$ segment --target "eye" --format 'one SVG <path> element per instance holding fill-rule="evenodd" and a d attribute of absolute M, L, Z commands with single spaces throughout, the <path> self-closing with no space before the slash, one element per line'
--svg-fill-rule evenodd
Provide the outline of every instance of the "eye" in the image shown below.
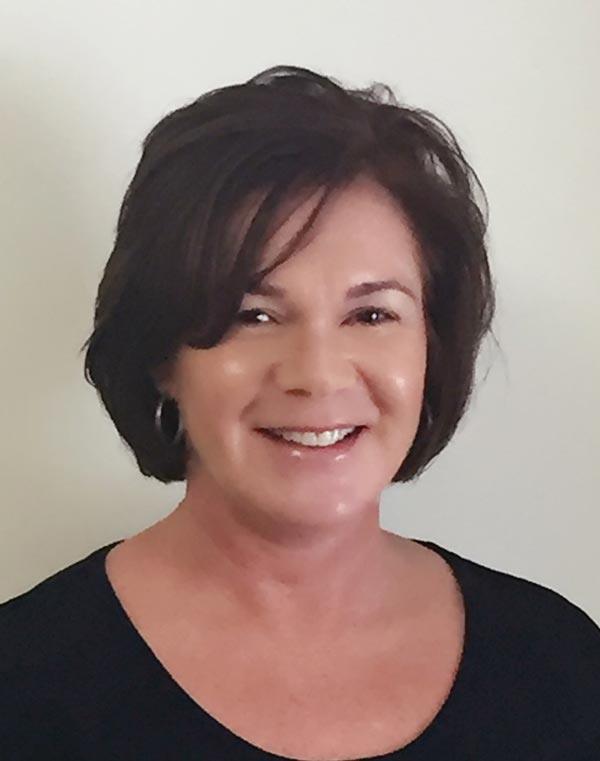
<path fill-rule="evenodd" d="M 244 310 L 240 312 L 236 315 L 236 322 L 241 323 L 251 327 L 256 326 L 261 323 L 259 323 L 252 321 L 252 317 L 254 317 L 259 314 L 267 314 L 263 309 L 254 309 Z"/>
<path fill-rule="evenodd" d="M 379 314 L 384 315 L 384 319 L 376 322 L 370 322 L 362 323 L 370 326 L 376 326 L 382 324 L 382 322 L 395 321 L 399 320 L 398 316 L 388 310 L 372 306 L 371 306 L 360 309 L 353 314 L 366 315 L 370 317 L 374 314 Z"/>
<path fill-rule="evenodd" d="M 377 320 L 376 322 L 368 321 L 361 323 L 370 326 L 376 326 L 388 321 L 399 321 L 398 316 L 388 310 L 372 306 L 359 309 L 354 315 L 366 315 L 369 319 L 374 314 L 384 315 L 383 320 Z M 257 322 L 252 319 L 259 315 L 265 315 L 271 319 L 269 315 L 264 310 L 255 308 L 255 309 L 244 310 L 238 313 L 236 317 L 236 322 L 252 327 L 257 327 L 260 323 L 265 324 L 265 321 Z"/>

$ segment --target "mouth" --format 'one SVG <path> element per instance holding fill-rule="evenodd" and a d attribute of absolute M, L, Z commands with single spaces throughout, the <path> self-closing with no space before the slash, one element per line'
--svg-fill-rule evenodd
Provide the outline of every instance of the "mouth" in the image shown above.
<path fill-rule="evenodd" d="M 286 440 L 266 429 L 255 429 L 259 433 L 271 441 L 285 448 L 308 453 L 320 454 L 331 453 L 341 453 L 349 450 L 361 436 L 368 426 L 357 426 L 353 432 L 347 435 L 342 439 L 333 444 L 324 446 L 312 445 L 307 445 L 297 442 Z"/>

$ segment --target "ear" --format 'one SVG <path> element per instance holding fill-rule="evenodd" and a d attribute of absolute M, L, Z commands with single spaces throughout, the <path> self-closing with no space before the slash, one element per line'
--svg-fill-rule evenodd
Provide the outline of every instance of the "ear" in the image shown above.
<path fill-rule="evenodd" d="M 158 390 L 167 397 L 172 399 L 176 399 L 176 392 L 172 369 L 172 362 L 167 361 L 152 370 L 150 374 Z"/>

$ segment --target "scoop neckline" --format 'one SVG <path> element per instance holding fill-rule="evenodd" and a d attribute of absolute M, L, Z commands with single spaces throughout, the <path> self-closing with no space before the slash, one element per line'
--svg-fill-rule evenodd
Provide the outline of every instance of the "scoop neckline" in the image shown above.
<path fill-rule="evenodd" d="M 165 667 L 132 622 L 115 591 L 106 572 L 106 557 L 111 549 L 125 540 L 119 539 L 97 549 L 88 557 L 95 562 L 105 599 L 113 610 L 121 630 L 149 673 L 150 680 L 158 680 L 161 694 L 168 693 L 171 700 L 184 710 L 193 722 L 202 720 L 209 723 L 211 731 L 221 735 L 226 745 L 240 751 L 240 761 L 308 761 L 290 756 L 282 756 L 255 745 L 224 725 L 186 692 Z M 450 690 L 434 716 L 419 734 L 404 746 L 379 755 L 344 759 L 346 761 L 418 761 L 424 753 L 437 748 L 436 744 L 440 739 L 446 725 L 453 726 L 460 718 L 460 705 L 463 697 L 468 691 L 467 684 L 473 658 L 472 653 L 475 635 L 472 598 L 463 565 L 464 559 L 456 553 L 431 541 L 411 537 L 412 541 L 427 547 L 442 557 L 449 567 L 462 597 L 464 614 L 464 631 L 462 651 Z"/>

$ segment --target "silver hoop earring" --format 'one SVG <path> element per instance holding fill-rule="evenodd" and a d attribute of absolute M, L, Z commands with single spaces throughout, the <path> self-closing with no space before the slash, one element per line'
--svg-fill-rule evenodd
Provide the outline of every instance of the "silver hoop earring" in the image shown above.
<path fill-rule="evenodd" d="M 178 412 L 178 426 L 176 434 L 173 440 L 169 441 L 163 430 L 162 421 L 162 415 L 164 403 L 167 398 L 162 394 L 155 413 L 155 427 L 163 439 L 169 444 L 173 446 L 177 445 L 181 439 L 183 434 L 183 427 L 180 413 Z"/>

